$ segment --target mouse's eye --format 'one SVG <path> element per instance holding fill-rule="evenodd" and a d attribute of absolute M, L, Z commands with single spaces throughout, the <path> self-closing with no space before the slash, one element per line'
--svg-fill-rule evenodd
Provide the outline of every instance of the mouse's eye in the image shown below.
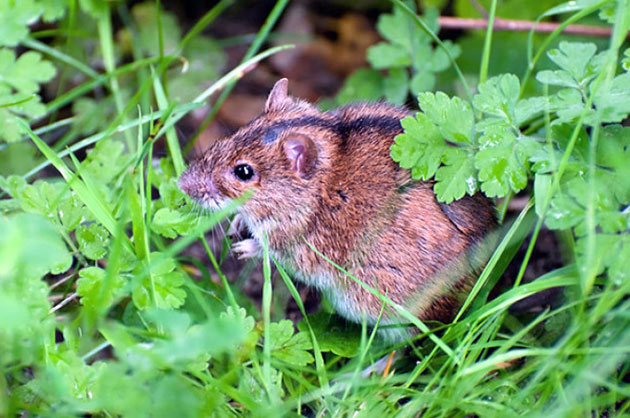
<path fill-rule="evenodd" d="M 238 164 L 234 169 L 234 173 L 239 179 L 243 181 L 247 181 L 251 179 L 252 178 L 254 174 L 254 170 L 250 165 L 246 164 Z"/>

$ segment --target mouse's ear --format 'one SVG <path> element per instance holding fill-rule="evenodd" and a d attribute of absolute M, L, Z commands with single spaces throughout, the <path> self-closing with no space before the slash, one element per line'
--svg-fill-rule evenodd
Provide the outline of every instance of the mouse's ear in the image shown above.
<path fill-rule="evenodd" d="M 276 82 L 269 95 L 266 102 L 265 107 L 265 113 L 275 110 L 280 110 L 286 107 L 292 100 L 288 95 L 288 78 L 282 78 Z"/>
<path fill-rule="evenodd" d="M 292 169 L 300 178 L 308 179 L 313 176 L 318 157 L 317 146 L 308 136 L 300 134 L 292 134 L 284 140 L 283 149 L 286 157 L 290 163 Z"/>

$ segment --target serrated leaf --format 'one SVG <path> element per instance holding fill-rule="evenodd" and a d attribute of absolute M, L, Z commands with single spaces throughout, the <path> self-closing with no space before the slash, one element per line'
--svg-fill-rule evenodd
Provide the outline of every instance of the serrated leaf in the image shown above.
<path fill-rule="evenodd" d="M 474 120 L 474 116 L 471 108 L 469 104 L 463 100 L 457 97 L 450 98 L 444 93 L 440 92 L 434 93 L 420 93 L 418 99 L 421 109 L 427 116 L 439 129 L 443 137 L 450 142 L 472 144 L 472 132 Z"/>
<path fill-rule="evenodd" d="M 595 55 L 597 48 L 595 44 L 591 43 L 569 42 L 564 41 L 559 43 L 559 48 L 550 50 L 547 54 L 550 59 L 563 70 L 564 70 L 579 83 L 583 83 L 587 79 L 593 76 L 596 72 L 597 68 L 590 69 L 589 64 L 591 60 Z"/>
<path fill-rule="evenodd" d="M 72 194 L 60 202 L 58 206 L 58 212 L 59 218 L 67 233 L 73 230 L 82 222 L 91 219 L 91 215 L 87 209 L 74 194 Z"/>
<path fill-rule="evenodd" d="M 584 208 L 579 205 L 574 199 L 563 192 L 556 192 L 551 201 L 545 220 L 547 227 L 551 229 L 567 229 L 575 226 L 582 222 L 584 218 Z"/>
<path fill-rule="evenodd" d="M 37 213 L 44 216 L 53 222 L 57 222 L 57 209 L 60 202 L 65 199 L 64 195 L 68 192 L 63 184 L 58 182 L 54 183 L 42 180 L 37 182 L 32 185 L 28 185 L 22 188 L 19 197 L 22 208 L 25 212 Z"/>
<path fill-rule="evenodd" d="M 88 226 L 80 225 L 76 230 L 76 236 L 80 251 L 88 258 L 94 260 L 98 260 L 104 258 L 107 252 L 107 247 L 110 235 L 103 226 L 94 223 Z"/>
<path fill-rule="evenodd" d="M 12 175 L 7 178 L 0 176 L 0 188 L 9 193 L 12 197 L 16 198 L 19 197 L 22 191 L 27 185 L 26 180 L 22 176 Z"/>
<path fill-rule="evenodd" d="M 555 111 L 558 117 L 558 122 L 563 123 L 571 122 L 578 118 L 582 112 L 585 106 L 581 95 L 576 89 L 564 89 L 559 91 L 556 95 L 552 96 L 550 102 L 550 111 Z"/>
<path fill-rule="evenodd" d="M 179 188 L 177 184 L 177 179 L 173 177 L 164 181 L 159 185 L 159 189 L 160 197 L 168 209 L 175 209 L 180 207 L 186 202 L 185 195 Z"/>
<path fill-rule="evenodd" d="M 405 133 L 397 136 L 391 148 L 391 155 L 395 162 L 396 160 L 403 168 L 412 169 L 412 177 L 426 180 L 433 177 L 441 162 L 442 156 L 447 149 L 447 147 L 438 129 L 428 118 L 424 113 L 417 113 L 415 118 L 411 116 L 404 118 L 401 122 L 403 129 Z"/>
<path fill-rule="evenodd" d="M 477 174 L 474 167 L 474 158 L 460 148 L 455 148 L 450 150 L 445 155 L 443 159 L 444 165 L 439 168 L 435 176 L 436 182 L 434 190 L 440 202 L 449 203 L 462 197 L 467 193 L 472 196 L 478 189 L 477 178 Z"/>
<path fill-rule="evenodd" d="M 616 234 L 608 234 L 596 233 L 594 239 L 593 253 L 591 258 L 587 256 L 588 241 L 588 237 L 581 237 L 576 240 L 575 250 L 576 254 L 576 261 L 579 270 L 582 274 L 582 278 L 588 278 L 590 274 L 599 275 L 603 273 L 607 267 L 609 267 L 618 256 L 621 249 L 619 245 L 620 241 L 620 236 Z"/>
<path fill-rule="evenodd" d="M 395 6 L 392 14 L 381 14 L 377 23 L 377 29 L 390 43 L 401 46 L 409 56 L 415 52 L 420 45 L 429 43 L 430 39 L 427 34 L 416 25 L 399 7 Z M 424 21 L 434 32 L 438 30 L 437 23 L 437 11 L 433 8 L 429 8 L 424 17 Z"/>
<path fill-rule="evenodd" d="M 620 122 L 625 119 L 630 112 L 630 73 L 624 73 L 615 77 L 609 86 L 601 85 L 597 92 L 595 93 L 593 101 L 596 111 L 599 116 L 600 122 Z"/>
<path fill-rule="evenodd" d="M 39 0 L 40 3 L 44 11 L 43 16 L 44 21 L 48 22 L 52 22 L 63 17 L 65 14 L 66 8 L 68 4 L 67 0 Z"/>
<path fill-rule="evenodd" d="M 4 139 L 8 142 L 15 142 L 27 133 L 20 121 L 18 116 L 26 116 L 34 119 L 44 114 L 46 109 L 42 103 L 39 96 L 35 94 L 39 89 L 39 83 L 47 82 L 54 77 L 56 71 L 50 62 L 41 59 L 41 54 L 31 51 L 24 53 L 16 60 L 15 54 L 12 50 L 0 49 L 0 128 L 0 139 Z M 0 16 L 2 13 L 2 5 L 0 5 Z M 2 30 L 0 21 L 0 34 Z"/>
<path fill-rule="evenodd" d="M 150 254 L 151 263 L 148 267 L 146 261 L 138 264 L 134 271 L 134 279 L 132 292 L 132 296 L 134 303 L 138 309 L 147 309 L 151 307 L 155 307 L 161 309 L 168 309 L 177 308 L 183 304 L 187 293 L 181 288 L 184 283 L 184 275 L 178 271 L 174 271 L 176 267 L 175 261 L 161 253 L 154 252 Z"/>
<path fill-rule="evenodd" d="M 478 110 L 487 114 L 504 120 L 511 125 L 517 125 L 515 114 L 515 108 L 520 92 L 520 83 L 517 77 L 511 74 L 505 74 L 488 79 L 478 87 L 479 93 L 473 97 L 473 106 Z"/>
<path fill-rule="evenodd" d="M 87 267 L 79 271 L 79 278 L 77 281 L 77 293 L 81 298 L 81 305 L 88 306 L 93 309 L 97 308 L 105 310 L 109 308 L 122 293 L 125 281 L 120 275 L 115 274 L 108 278 L 106 283 L 106 271 L 98 267 Z"/>
<path fill-rule="evenodd" d="M 255 325 L 255 321 L 253 317 L 249 316 L 244 308 L 239 307 L 236 312 L 232 306 L 228 306 L 225 312 L 220 313 L 219 317 L 231 321 L 235 321 L 240 322 L 240 327 L 247 333 L 253 330 Z"/>
<path fill-rule="evenodd" d="M 165 237 L 173 239 L 180 235 L 184 235 L 189 231 L 197 226 L 197 217 L 190 212 L 185 213 L 177 209 L 162 208 L 155 212 L 151 225 L 151 230 Z"/>
<path fill-rule="evenodd" d="M 430 60 L 430 67 L 431 71 L 436 72 L 440 72 L 445 70 L 450 67 L 451 63 L 450 59 L 444 48 L 440 47 L 434 49 L 432 56 Z M 446 48 L 453 59 L 457 59 L 461 54 L 461 47 L 457 44 L 455 44 L 448 40 L 443 41 L 443 46 Z"/>
<path fill-rule="evenodd" d="M 511 190 L 516 193 L 524 188 L 527 184 L 527 173 L 526 156 L 519 156 L 516 147 L 516 137 L 510 129 L 498 126 L 487 130 L 479 140 L 480 148 L 475 157 L 475 166 L 479 171 L 478 177 L 481 184 L 481 190 L 489 197 L 503 197 Z"/>
<path fill-rule="evenodd" d="M 15 46 L 29 34 L 28 25 L 36 21 L 43 11 L 42 6 L 38 4 L 33 0 L 20 0 L 18 1 L 0 1 L 0 46 L 4 45 L 11 47 Z"/>
<path fill-rule="evenodd" d="M 283 320 L 276 323 L 271 323 L 269 332 L 272 355 L 280 360 L 292 365 L 299 366 L 303 366 L 314 361 L 313 356 L 307 350 L 312 350 L 312 343 L 308 334 L 303 332 L 294 335 L 293 323 L 288 320 Z"/>
<path fill-rule="evenodd" d="M 574 88 L 576 89 L 580 88 L 579 82 L 574 79 L 569 72 L 562 70 L 545 70 L 537 73 L 536 78 L 539 82 L 555 86 Z"/>
<path fill-rule="evenodd" d="M 544 97 L 532 97 L 530 98 L 524 99 L 517 101 L 514 112 L 515 116 L 515 125 L 520 126 L 534 117 L 544 112 L 546 107 L 548 104 L 548 99 Z"/>
<path fill-rule="evenodd" d="M 56 72 L 55 68 L 49 61 L 43 60 L 40 53 L 32 51 L 25 52 L 16 59 L 13 51 L 5 49 L 0 49 L 0 83 L 4 83 L 10 86 L 17 91 L 24 94 L 31 94 L 36 93 L 39 89 L 39 84 L 49 81 L 53 78 Z"/>
<path fill-rule="evenodd" d="M 608 125 L 603 128 L 600 138 L 597 143 L 597 164 L 602 167 L 606 167 L 611 172 L 612 180 L 610 185 L 618 201 L 622 204 L 630 204 L 630 128 L 619 125 Z"/>

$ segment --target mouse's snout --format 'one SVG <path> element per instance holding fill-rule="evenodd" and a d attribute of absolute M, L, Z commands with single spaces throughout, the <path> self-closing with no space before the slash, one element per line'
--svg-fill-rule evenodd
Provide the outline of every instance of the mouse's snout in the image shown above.
<path fill-rule="evenodd" d="M 183 192 L 187 194 L 193 199 L 198 201 L 203 200 L 204 197 L 213 197 L 217 195 L 218 191 L 214 183 L 210 177 L 209 173 L 201 173 L 193 163 L 181 176 L 178 181 L 178 186 Z"/>

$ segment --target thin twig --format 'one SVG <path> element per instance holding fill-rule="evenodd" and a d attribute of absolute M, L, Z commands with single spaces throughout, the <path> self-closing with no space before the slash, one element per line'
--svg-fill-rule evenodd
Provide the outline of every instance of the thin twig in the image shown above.
<path fill-rule="evenodd" d="M 78 293 L 73 293 L 61 302 L 53 307 L 50 311 L 49 313 L 53 313 L 66 305 L 70 302 L 78 297 Z"/>
<path fill-rule="evenodd" d="M 533 27 L 535 32 L 552 32 L 560 26 L 559 23 L 516 20 L 511 19 L 495 18 L 494 25 L 494 30 L 515 31 L 530 31 Z M 456 29 L 486 29 L 488 25 L 488 19 L 460 18 L 456 17 L 442 16 L 437 19 L 441 28 Z M 568 25 L 563 32 L 571 34 L 588 36 L 603 37 L 608 37 L 612 34 L 612 29 L 608 27 L 585 25 L 576 25 Z"/>
<path fill-rule="evenodd" d="M 75 273 L 73 273 L 57 281 L 51 285 L 50 285 L 49 289 L 52 290 L 58 286 L 64 283 L 75 276 Z"/>

